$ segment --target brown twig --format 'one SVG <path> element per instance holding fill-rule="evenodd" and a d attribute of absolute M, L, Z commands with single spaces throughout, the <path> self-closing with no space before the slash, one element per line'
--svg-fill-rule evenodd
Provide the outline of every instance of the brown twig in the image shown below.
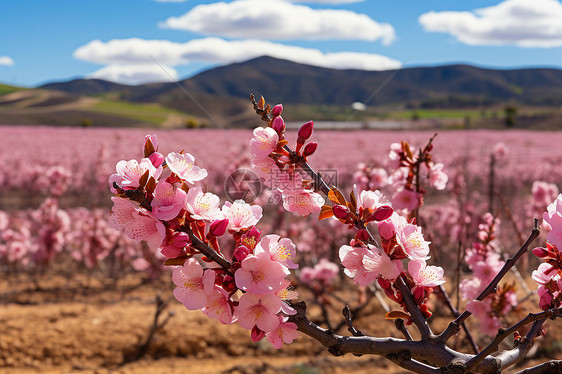
<path fill-rule="evenodd" d="M 467 362 L 466 366 L 468 371 L 472 369 L 482 361 L 485 357 L 494 352 L 497 351 L 500 343 L 509 336 L 522 327 L 532 322 L 539 322 L 535 328 L 536 333 L 532 335 L 530 331 L 526 338 L 526 339 L 532 342 L 545 319 L 551 318 L 562 317 L 562 308 L 558 308 L 556 309 L 552 309 L 536 314 L 531 313 L 517 323 L 506 329 L 500 329 L 495 337 L 489 345 L 487 346 L 479 353 Z"/>
<path fill-rule="evenodd" d="M 495 292 L 498 284 L 503 277 L 507 274 L 521 256 L 526 253 L 531 243 L 540 235 L 540 231 L 538 227 L 538 220 L 535 219 L 535 223 L 534 228 L 527 240 L 515 255 L 507 260 L 502 268 L 496 276 L 484 290 L 477 296 L 476 300 L 481 301 L 491 294 Z M 460 326 L 472 313 L 466 310 L 453 321 L 449 325 L 440 335 L 439 338 L 442 342 L 446 342 L 459 331 Z"/>
<path fill-rule="evenodd" d="M 445 304 L 451 311 L 453 313 L 454 317 L 458 317 L 460 314 L 457 309 L 453 306 L 451 301 L 443 286 L 444 285 L 439 285 L 439 290 Z M 469 330 L 464 322 L 461 325 L 461 326 L 465 333 L 473 351 L 476 354 L 478 354 L 479 350 L 478 346 Z"/>
<path fill-rule="evenodd" d="M 562 360 L 552 360 L 547 362 L 525 369 L 514 374 L 556 374 L 562 372 Z"/>

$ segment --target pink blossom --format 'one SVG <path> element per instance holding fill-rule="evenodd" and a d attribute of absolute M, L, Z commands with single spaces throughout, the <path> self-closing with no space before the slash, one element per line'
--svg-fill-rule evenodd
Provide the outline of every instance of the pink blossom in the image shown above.
<path fill-rule="evenodd" d="M 236 321 L 233 317 L 233 309 L 230 303 L 230 298 L 227 292 L 222 288 L 215 285 L 213 291 L 207 298 L 207 302 L 206 306 L 201 311 L 210 318 L 218 320 L 223 324 L 231 324 Z"/>
<path fill-rule="evenodd" d="M 537 270 L 532 271 L 532 279 L 540 285 L 545 285 L 554 279 L 556 281 L 559 277 L 557 272 L 555 268 L 551 265 L 547 263 L 541 263 Z"/>
<path fill-rule="evenodd" d="M 400 167 L 400 163 L 401 159 L 400 154 L 402 151 L 402 145 L 399 143 L 392 143 L 390 146 L 390 150 L 389 154 L 390 164 L 391 169 L 397 169 Z"/>
<path fill-rule="evenodd" d="M 490 315 L 491 309 L 489 302 L 485 301 L 479 301 L 475 300 L 470 302 L 466 305 L 466 309 L 473 314 L 480 323 L 480 330 L 485 333 L 492 336 L 496 334 L 501 325 L 498 318 L 494 316 Z"/>
<path fill-rule="evenodd" d="M 189 183 L 192 184 L 197 181 L 204 179 L 207 175 L 207 171 L 196 166 L 195 165 L 195 158 L 191 154 L 187 153 L 182 154 L 173 152 L 166 155 L 166 163 L 172 173 L 176 174 L 180 179 Z"/>
<path fill-rule="evenodd" d="M 233 203 L 225 202 L 222 208 L 222 212 L 225 218 L 229 220 L 228 229 L 233 231 L 238 232 L 244 229 L 248 229 L 257 224 L 262 217 L 262 208 L 258 205 L 251 205 L 242 200 L 235 200 Z"/>
<path fill-rule="evenodd" d="M 371 251 L 364 256 L 362 262 L 366 272 L 369 276 L 365 279 L 369 279 L 372 277 L 377 278 L 381 277 L 393 281 L 398 277 L 402 270 L 402 266 L 400 261 L 392 261 L 389 257 L 383 250 L 372 245 L 367 245 Z M 368 284 L 360 284 L 365 286 Z"/>
<path fill-rule="evenodd" d="M 122 231 L 127 224 L 131 222 L 135 219 L 140 208 L 139 208 L 138 204 L 128 199 L 117 197 L 110 197 L 114 204 L 111 211 L 109 221 L 109 226 L 117 230 Z"/>
<path fill-rule="evenodd" d="M 485 282 L 491 281 L 497 274 L 505 264 L 501 259 L 499 253 L 489 251 L 486 255 L 485 259 L 473 262 L 471 267 L 474 273 L 474 276 L 480 279 Z"/>
<path fill-rule="evenodd" d="M 220 197 L 209 192 L 203 193 L 201 187 L 193 187 L 188 190 L 185 208 L 191 215 L 191 218 L 195 220 L 205 220 L 210 221 L 224 218 L 219 206 L 220 204 Z"/>
<path fill-rule="evenodd" d="M 543 215 L 543 220 L 550 226 L 551 230 L 547 235 L 547 239 L 551 244 L 555 245 L 559 248 L 562 248 L 562 194 L 559 194 L 555 201 L 549 205 L 548 204 L 547 211 Z"/>
<path fill-rule="evenodd" d="M 404 188 L 400 188 L 394 195 L 392 199 L 392 204 L 395 209 L 410 212 L 414 211 L 420 204 L 422 196 L 421 194 L 411 190 Z"/>
<path fill-rule="evenodd" d="M 557 195 L 559 194 L 559 190 L 556 184 L 546 182 L 542 181 L 534 181 L 531 189 L 534 202 L 534 205 L 539 208 L 543 210 L 545 206 L 548 206 L 551 201 L 555 200 Z"/>
<path fill-rule="evenodd" d="M 444 190 L 448 181 L 448 176 L 443 171 L 444 165 L 440 163 L 432 165 L 429 171 L 429 182 L 432 187 L 438 190 Z"/>
<path fill-rule="evenodd" d="M 356 186 L 354 186 L 354 191 L 357 201 L 357 207 L 360 208 L 367 209 L 371 212 L 374 212 L 378 207 L 382 205 L 383 196 L 380 191 L 372 191 L 368 190 L 359 192 Z"/>
<path fill-rule="evenodd" d="M 422 233 L 422 228 L 414 224 L 407 223 L 406 218 L 398 216 L 398 225 L 395 224 L 395 228 L 397 235 L 397 240 L 404 250 L 407 257 L 413 260 L 424 261 L 428 258 L 430 250 L 429 246 L 430 242 L 425 240 Z"/>
<path fill-rule="evenodd" d="M 275 330 L 279 324 L 279 319 L 277 315 L 281 309 L 283 302 L 279 297 L 271 293 L 261 294 L 256 294 L 251 292 L 247 292 L 241 296 L 238 307 L 235 310 L 234 314 L 237 318 L 240 326 L 247 329 L 251 329 L 255 326 L 266 333 Z"/>
<path fill-rule="evenodd" d="M 183 208 L 186 200 L 186 192 L 179 188 L 176 188 L 172 185 L 166 182 L 161 181 L 157 185 L 154 191 L 154 197 L 151 203 L 152 209 L 152 213 L 159 219 L 165 221 L 171 220 L 176 217 Z"/>
<path fill-rule="evenodd" d="M 284 190 L 282 195 L 283 201 L 283 206 L 287 211 L 296 213 L 302 216 L 307 216 L 312 213 L 319 213 L 325 201 L 323 197 L 312 190 L 302 189 L 296 189 L 294 190 Z"/>
<path fill-rule="evenodd" d="M 296 323 L 288 322 L 286 317 L 279 316 L 279 323 L 278 327 L 274 330 L 266 334 L 267 339 L 276 349 L 280 349 L 283 343 L 288 344 L 292 343 L 299 335 Z"/>
<path fill-rule="evenodd" d="M 299 273 L 299 277 L 300 281 L 305 282 L 303 283 L 310 284 L 315 278 L 316 272 L 314 268 L 308 267 L 303 267 Z"/>
<path fill-rule="evenodd" d="M 382 168 L 374 168 L 370 171 L 369 175 L 370 179 L 368 188 L 372 190 L 377 190 L 386 187 L 388 183 L 388 174 L 386 170 Z"/>
<path fill-rule="evenodd" d="M 194 258 L 190 258 L 183 265 L 176 268 L 173 272 L 172 279 L 176 287 L 173 292 L 175 298 L 183 304 L 187 309 L 192 310 L 202 309 L 207 305 L 208 297 L 212 294 L 214 289 L 215 273 L 211 270 L 204 271 L 200 264 Z"/>
<path fill-rule="evenodd" d="M 241 266 L 235 273 L 235 278 L 236 286 L 242 290 L 260 294 L 276 291 L 281 285 L 282 281 L 288 272 L 280 263 L 274 261 L 270 258 L 269 253 L 262 252 L 256 255 L 249 255 L 241 262 Z"/>
<path fill-rule="evenodd" d="M 257 173 L 259 177 L 263 179 L 266 186 L 270 188 L 274 188 L 279 177 L 281 175 L 285 176 L 286 173 L 280 170 L 273 159 L 268 157 L 258 160 L 254 160 L 253 165 L 253 170 Z M 288 179 L 288 176 L 285 177 Z"/>
<path fill-rule="evenodd" d="M 391 261 L 384 251 L 371 245 L 367 248 L 363 247 L 353 247 L 345 245 L 339 249 L 339 256 L 344 267 L 344 273 L 354 279 L 354 283 L 363 286 L 367 285 L 376 279 L 380 277 L 393 280 L 400 274 L 399 261 Z"/>
<path fill-rule="evenodd" d="M 501 160 L 502 158 L 506 156 L 509 150 L 505 143 L 501 142 L 500 142 L 496 144 L 495 144 L 492 150 L 492 153 L 497 160 Z"/>
<path fill-rule="evenodd" d="M 160 247 L 165 237 L 165 226 L 151 214 L 147 212 L 146 214 L 136 213 L 136 217 L 124 227 L 124 231 L 127 236 L 132 239 L 138 241 L 144 240 L 150 248 L 156 248 Z"/>
<path fill-rule="evenodd" d="M 127 199 L 116 197 L 111 197 L 114 204 L 109 221 L 109 226 L 126 233 L 128 237 L 137 241 L 145 240 L 150 248 L 158 248 L 162 243 L 165 237 L 165 227 L 153 214 L 140 207 L 135 203 Z"/>
<path fill-rule="evenodd" d="M 261 239 L 261 240 L 256 246 L 254 252 L 256 255 L 263 252 L 267 253 L 270 256 L 271 260 L 280 264 L 287 269 L 294 269 L 298 268 L 298 265 L 294 263 L 296 256 L 296 247 L 290 239 L 286 238 L 281 238 L 277 235 L 267 235 Z"/>
<path fill-rule="evenodd" d="M 326 284 L 332 284 L 333 281 L 339 273 L 340 269 L 338 265 L 324 258 L 322 258 L 314 267 L 314 278 L 322 281 Z"/>
<path fill-rule="evenodd" d="M 435 287 L 446 282 L 443 278 L 444 271 L 441 267 L 435 266 L 429 266 L 423 261 L 415 261 L 413 260 L 408 263 L 408 271 L 412 277 L 416 285 L 426 287 Z"/>
<path fill-rule="evenodd" d="M 139 179 L 145 174 L 148 169 L 149 173 L 149 178 L 152 177 L 156 180 L 158 179 L 162 171 L 162 167 L 156 168 L 148 158 L 143 158 L 139 164 L 136 160 L 123 161 L 123 160 L 119 161 L 116 166 L 116 172 L 109 177 L 109 185 L 112 193 L 118 193 L 113 186 L 114 181 L 115 182 L 124 189 L 129 190 L 139 188 Z"/>
<path fill-rule="evenodd" d="M 262 127 L 256 127 L 253 132 L 254 138 L 250 142 L 250 150 L 255 160 L 260 160 L 265 158 L 274 151 L 276 147 L 279 140 L 279 136 L 275 130 L 269 127 L 264 128 Z"/>

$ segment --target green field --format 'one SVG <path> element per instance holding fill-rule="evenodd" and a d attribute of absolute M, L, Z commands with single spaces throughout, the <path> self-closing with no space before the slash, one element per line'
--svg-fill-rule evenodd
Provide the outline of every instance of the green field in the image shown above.
<path fill-rule="evenodd" d="M 188 118 L 188 116 L 184 113 L 163 107 L 157 104 L 138 104 L 119 101 L 102 101 L 90 107 L 87 110 L 95 112 L 116 115 L 152 124 L 161 124 L 172 114 L 182 117 Z"/>
<path fill-rule="evenodd" d="M 3 95 L 23 90 L 27 90 L 27 88 L 12 86 L 10 85 L 0 84 L 0 95 Z"/>

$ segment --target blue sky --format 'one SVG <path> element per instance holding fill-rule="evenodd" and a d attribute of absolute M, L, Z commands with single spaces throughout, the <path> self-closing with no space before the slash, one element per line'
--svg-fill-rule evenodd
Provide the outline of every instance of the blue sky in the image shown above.
<path fill-rule="evenodd" d="M 96 77 L 129 84 L 185 78 L 207 68 L 245 60 L 261 54 L 269 54 L 295 61 L 336 68 L 359 68 L 375 70 L 396 68 L 406 61 L 406 66 L 422 66 L 464 63 L 497 68 L 540 67 L 562 67 L 562 4 L 557 0 L 454 1 L 446 0 L 366 0 L 232 0 L 228 1 L 86 0 L 59 0 L 52 2 L 37 0 L 1 0 L 0 5 L 0 23 L 2 30 L 0 41 L 0 82 L 28 86 L 80 77 Z"/>

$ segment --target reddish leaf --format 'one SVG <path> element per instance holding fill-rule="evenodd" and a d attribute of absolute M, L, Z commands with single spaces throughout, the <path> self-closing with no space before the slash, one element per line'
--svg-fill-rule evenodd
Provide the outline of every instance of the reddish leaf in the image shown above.
<path fill-rule="evenodd" d="M 397 319 L 401 318 L 402 319 L 409 319 L 410 317 L 410 315 L 401 311 L 393 311 L 386 313 L 385 318 L 386 319 L 390 320 Z"/>
<path fill-rule="evenodd" d="M 346 199 L 338 188 L 334 186 L 333 185 L 328 194 L 329 199 L 332 203 L 346 206 L 347 204 Z"/>
<path fill-rule="evenodd" d="M 141 177 L 139 180 L 139 189 L 143 188 L 146 184 L 148 180 L 150 171 L 148 170 L 146 170 L 146 171 Z"/>
<path fill-rule="evenodd" d="M 333 212 L 332 207 L 328 206 L 329 205 L 324 205 L 323 207 L 322 205 L 321 211 L 319 216 L 319 220 L 322 220 L 330 217 L 333 216 Z"/>
<path fill-rule="evenodd" d="M 169 266 L 180 266 L 184 264 L 192 255 L 183 255 L 181 256 L 176 258 L 168 259 L 164 262 L 164 265 Z"/>

